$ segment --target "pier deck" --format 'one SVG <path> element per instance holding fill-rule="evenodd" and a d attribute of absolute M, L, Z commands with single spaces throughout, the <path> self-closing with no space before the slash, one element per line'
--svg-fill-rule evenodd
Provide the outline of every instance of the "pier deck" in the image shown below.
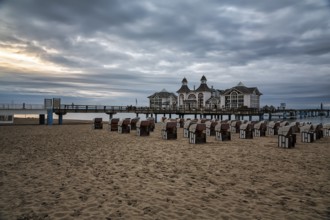
<path fill-rule="evenodd" d="M 29 114 L 47 114 L 50 118 L 50 114 L 54 113 L 58 115 L 61 122 L 63 115 L 70 113 L 107 113 L 111 119 L 114 114 L 121 113 L 134 113 L 138 116 L 140 114 L 144 114 L 148 117 L 151 116 L 157 118 L 157 115 L 163 115 L 165 118 L 167 114 L 170 119 L 172 115 L 176 115 L 180 118 L 184 118 L 185 115 L 194 115 L 195 118 L 202 118 L 208 116 L 217 119 L 222 119 L 223 116 L 227 115 L 230 121 L 233 114 L 236 120 L 240 120 L 247 116 L 252 120 L 252 116 L 258 116 L 260 121 L 264 119 L 264 115 L 268 115 L 268 120 L 272 120 L 272 117 L 280 119 L 310 117 L 323 115 L 329 118 L 330 110 L 318 109 L 283 109 L 270 112 L 257 109 L 217 109 L 193 108 L 189 109 L 181 108 L 156 108 L 132 106 L 113 106 L 91 105 L 85 105 L 63 104 L 56 108 L 47 109 L 42 105 L 28 105 L 24 104 L 17 104 L 13 105 L 9 104 L 0 104 L 0 115 Z"/>

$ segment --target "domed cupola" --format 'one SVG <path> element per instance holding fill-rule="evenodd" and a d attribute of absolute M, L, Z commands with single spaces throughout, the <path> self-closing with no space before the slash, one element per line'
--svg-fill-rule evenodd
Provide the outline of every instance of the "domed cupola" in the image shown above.
<path fill-rule="evenodd" d="M 179 93 L 189 93 L 190 91 L 190 90 L 187 84 L 188 84 L 188 82 L 186 78 L 184 77 L 182 81 L 182 85 L 180 89 L 176 92 Z"/>
<path fill-rule="evenodd" d="M 201 79 L 201 84 L 206 84 L 207 80 L 205 76 L 203 75 Z"/>
<path fill-rule="evenodd" d="M 187 79 L 184 77 L 182 81 L 182 85 L 187 85 L 188 83 Z"/>
<path fill-rule="evenodd" d="M 212 92 L 212 91 L 208 86 L 206 83 L 207 81 L 206 77 L 203 75 L 201 79 L 201 83 L 198 89 L 194 91 L 199 92 Z"/>

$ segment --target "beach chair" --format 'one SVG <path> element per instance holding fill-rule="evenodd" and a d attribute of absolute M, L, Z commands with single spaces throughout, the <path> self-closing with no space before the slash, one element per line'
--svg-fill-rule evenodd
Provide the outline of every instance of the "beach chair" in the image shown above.
<path fill-rule="evenodd" d="M 130 133 L 130 118 L 126 118 L 124 119 L 119 121 L 118 126 L 118 133 Z"/>
<path fill-rule="evenodd" d="M 295 133 L 300 133 L 300 122 L 292 122 L 289 124 L 292 128 L 292 132 Z"/>
<path fill-rule="evenodd" d="M 301 138 L 301 142 L 305 142 L 310 143 L 315 141 L 315 136 L 317 135 L 314 135 L 314 128 L 312 124 L 307 124 L 301 127 L 300 128 Z"/>
<path fill-rule="evenodd" d="M 154 131 L 155 127 L 155 119 L 151 117 L 148 117 L 147 119 L 149 122 L 149 131 L 152 132 Z"/>
<path fill-rule="evenodd" d="M 207 121 L 205 122 L 206 126 L 206 135 L 209 136 L 214 136 L 216 135 L 215 128 L 215 127 L 218 123 L 219 122 L 211 121 Z"/>
<path fill-rule="evenodd" d="M 183 133 L 184 135 L 183 136 L 187 138 L 189 138 L 189 127 L 193 124 L 197 123 L 197 120 L 187 120 L 184 124 L 184 130 L 183 128 L 184 133 Z"/>
<path fill-rule="evenodd" d="M 216 131 L 215 139 L 219 141 L 227 141 L 231 140 L 231 133 L 230 128 L 231 128 L 229 123 L 221 123 L 219 122 L 215 127 L 215 133 Z"/>
<path fill-rule="evenodd" d="M 330 134 L 330 123 L 328 124 L 324 124 L 323 127 L 323 134 L 324 136 L 328 136 L 329 138 Z"/>
<path fill-rule="evenodd" d="M 94 118 L 93 120 L 94 124 L 93 125 L 94 129 L 103 129 L 103 127 L 102 118 Z"/>
<path fill-rule="evenodd" d="M 269 135 L 278 135 L 278 130 L 280 126 L 280 123 L 278 122 L 270 121 L 268 124 L 267 128 L 268 134 Z"/>
<path fill-rule="evenodd" d="M 111 120 L 110 118 L 109 126 L 109 130 L 112 131 L 118 131 L 118 124 L 120 120 L 119 118 L 112 118 Z"/>
<path fill-rule="evenodd" d="M 168 121 L 164 122 L 162 127 L 161 134 L 163 139 L 168 140 L 173 139 L 177 139 L 177 122 L 175 121 Z"/>
<path fill-rule="evenodd" d="M 293 127 L 289 125 L 285 126 L 283 126 L 278 129 L 278 147 L 287 148 L 291 148 L 295 147 L 296 141 L 296 134 L 293 133 Z"/>
<path fill-rule="evenodd" d="M 199 120 L 200 123 L 204 123 L 210 120 L 210 119 L 203 118 Z"/>
<path fill-rule="evenodd" d="M 262 121 L 258 122 L 254 124 L 253 135 L 255 137 L 262 137 L 266 136 L 267 126 L 266 122 L 265 121 Z"/>
<path fill-rule="evenodd" d="M 206 143 L 206 127 L 205 123 L 193 123 L 195 124 L 191 124 L 189 128 L 189 143 L 193 144 L 197 144 Z"/>
<path fill-rule="evenodd" d="M 280 127 L 287 126 L 290 124 L 288 121 L 281 121 L 280 123 Z"/>
<path fill-rule="evenodd" d="M 253 139 L 253 124 L 250 122 L 249 122 L 245 124 L 241 124 L 240 129 L 240 133 L 239 137 L 242 139 Z"/>
<path fill-rule="evenodd" d="M 139 120 L 136 124 L 136 132 L 137 136 L 149 136 L 150 134 L 150 130 L 149 123 L 150 125 L 150 120 Z"/>
<path fill-rule="evenodd" d="M 243 122 L 239 121 L 234 120 L 230 122 L 230 131 L 234 133 L 239 133 L 240 131 L 240 126 L 242 123 Z"/>
<path fill-rule="evenodd" d="M 130 122 L 130 126 L 131 130 L 136 130 L 137 128 L 137 122 L 138 122 L 140 118 L 138 117 L 134 117 L 136 118 L 132 118 Z"/>
<path fill-rule="evenodd" d="M 317 140 L 323 138 L 323 125 L 321 124 L 316 124 L 318 125 L 314 125 L 314 140 Z"/>
<path fill-rule="evenodd" d="M 177 127 L 179 128 L 183 128 L 184 126 L 184 119 L 182 118 L 178 118 L 177 121 Z"/>

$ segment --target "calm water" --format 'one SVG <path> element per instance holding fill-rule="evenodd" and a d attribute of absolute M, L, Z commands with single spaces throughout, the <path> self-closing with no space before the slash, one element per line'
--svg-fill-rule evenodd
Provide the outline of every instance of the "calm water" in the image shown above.
<path fill-rule="evenodd" d="M 91 120 L 94 118 L 99 117 L 103 119 L 103 121 L 109 121 L 109 115 L 108 115 L 104 113 L 69 113 L 63 116 L 64 121 L 66 119 L 89 120 Z M 330 123 L 330 117 L 320 116 L 316 117 L 308 117 L 300 119 L 301 118 L 293 119 L 285 119 L 288 121 L 309 122 L 316 124 L 320 123 L 325 124 Z M 136 113 L 118 113 L 114 115 L 113 114 L 113 118 L 121 118 L 119 119 L 128 118 L 132 118 L 136 117 Z M 163 115 L 158 113 L 157 117 L 157 121 L 160 122 Z M 139 114 L 140 119 L 146 119 L 146 115 L 144 114 Z M 194 115 L 185 115 L 185 118 L 194 118 Z M 259 119 L 260 118 L 255 116 L 251 119 L 258 121 Z M 175 114 L 172 114 L 172 118 L 178 118 L 179 116 Z M 228 116 L 223 116 L 223 120 L 229 119 L 228 118 Z M 280 119 L 273 117 L 272 120 L 282 120 L 284 119 Z M 58 115 L 54 115 L 54 119 L 57 119 Z M 265 116 L 264 120 L 267 120 L 269 116 Z M 245 117 L 244 120 L 249 120 L 249 117 Z M 235 119 L 234 114 L 233 116 L 232 114 L 231 119 Z M 165 117 L 169 117 L 167 114 Z M 207 118 L 211 118 L 209 115 Z M 196 116 L 199 118 L 199 115 Z"/>

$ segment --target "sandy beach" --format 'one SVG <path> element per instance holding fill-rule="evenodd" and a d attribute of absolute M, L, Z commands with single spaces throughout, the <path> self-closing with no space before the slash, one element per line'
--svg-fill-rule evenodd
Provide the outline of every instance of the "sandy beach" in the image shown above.
<path fill-rule="evenodd" d="M 161 135 L 161 123 L 157 124 L 154 132 L 149 137 L 138 137 L 134 130 L 129 134 L 121 134 L 109 131 L 106 124 L 102 130 L 93 130 L 91 124 L 69 124 L 60 125 L 24 125 L 0 126 L 0 219 L 132 219 L 316 219 L 330 219 L 330 137 L 326 137 L 313 143 L 301 143 L 299 134 L 296 147 L 292 149 L 277 148 L 277 136 L 260 137 L 252 139 L 239 139 L 238 134 L 232 134 L 232 140 L 225 142 L 216 141 L 214 136 L 207 137 L 207 144 L 189 144 L 188 139 L 183 137 L 183 128 L 178 129 L 178 140 L 162 140 Z"/>

